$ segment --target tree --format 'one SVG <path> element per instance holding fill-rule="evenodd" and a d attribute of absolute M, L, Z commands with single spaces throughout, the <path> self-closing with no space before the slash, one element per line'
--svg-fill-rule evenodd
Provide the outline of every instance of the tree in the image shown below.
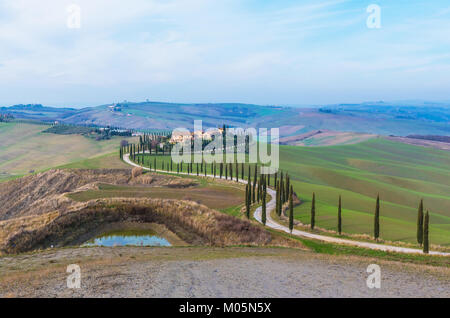
<path fill-rule="evenodd" d="M 294 225 L 293 218 L 294 214 L 293 205 L 293 189 L 291 185 L 289 196 L 289 228 L 292 235 L 292 233 Z"/>
<path fill-rule="evenodd" d="M 246 185 L 245 192 L 245 205 L 247 208 L 248 202 L 248 185 Z"/>
<path fill-rule="evenodd" d="M 257 191 L 257 200 L 258 204 L 260 202 L 261 192 L 261 180 L 258 180 Z"/>
<path fill-rule="evenodd" d="M 246 202 L 247 200 L 246 207 L 246 213 L 247 219 L 250 219 L 250 209 L 251 203 L 250 190 L 251 192 L 250 187 L 250 186 L 251 185 L 247 184 L 246 189 L 247 189 L 246 194 L 247 192 L 247 198 Z"/>
<path fill-rule="evenodd" d="M 279 185 L 277 182 L 276 187 L 276 212 L 278 216 L 280 216 L 279 211 L 279 206 L 280 194 L 279 189 Z"/>
<path fill-rule="evenodd" d="M 418 210 L 417 227 L 417 240 L 420 246 L 423 242 L 423 230 L 424 222 L 423 203 L 423 199 L 421 199 Z"/>
<path fill-rule="evenodd" d="M 288 200 L 290 185 L 290 179 L 288 174 L 286 174 L 286 187 L 285 185 L 286 192 L 284 200 L 284 202 L 285 204 Z"/>
<path fill-rule="evenodd" d="M 311 229 L 314 229 L 315 225 L 315 193 L 313 193 L 311 209 Z"/>
<path fill-rule="evenodd" d="M 266 225 L 266 194 L 264 191 L 262 194 L 262 215 L 261 219 L 264 226 Z"/>
<path fill-rule="evenodd" d="M 380 211 L 380 202 L 379 193 L 377 196 L 375 212 L 374 223 L 374 239 L 377 240 L 379 239 L 380 229 L 379 219 Z"/>
<path fill-rule="evenodd" d="M 425 216 L 423 231 L 423 252 L 427 254 L 429 253 L 429 213 L 428 210 Z"/>
<path fill-rule="evenodd" d="M 253 185 L 252 198 L 252 202 L 255 203 L 256 196 L 255 189 L 256 191 L 257 179 L 257 166 L 255 163 L 254 176 Z"/>
<path fill-rule="evenodd" d="M 280 180 L 280 198 L 282 205 L 284 202 L 283 203 L 284 194 L 284 190 L 285 192 L 284 185 L 283 173 L 281 171 Z"/>
<path fill-rule="evenodd" d="M 342 205 L 341 196 L 339 196 L 338 211 L 338 232 L 340 236 L 342 232 Z"/>

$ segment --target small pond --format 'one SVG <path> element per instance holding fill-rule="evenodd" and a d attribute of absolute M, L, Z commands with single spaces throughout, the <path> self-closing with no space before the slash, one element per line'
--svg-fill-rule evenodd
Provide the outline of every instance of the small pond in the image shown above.
<path fill-rule="evenodd" d="M 113 231 L 105 233 L 83 244 L 82 246 L 102 246 L 106 247 L 123 246 L 171 246 L 171 244 L 164 238 L 157 236 L 154 232 L 146 230 L 127 230 L 123 231 Z"/>

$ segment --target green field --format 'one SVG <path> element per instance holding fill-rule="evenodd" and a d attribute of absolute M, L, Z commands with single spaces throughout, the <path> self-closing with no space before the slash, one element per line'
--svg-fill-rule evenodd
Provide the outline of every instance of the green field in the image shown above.
<path fill-rule="evenodd" d="M 27 174 L 33 171 L 39 171 L 58 166 L 75 162 L 89 158 L 105 155 L 117 150 L 121 139 L 126 139 L 122 137 L 116 137 L 109 140 L 97 141 L 91 138 L 84 137 L 80 135 L 59 135 L 48 133 L 42 133 L 50 126 L 46 125 L 16 123 L 0 123 L 0 181 L 2 181 Z"/>
<path fill-rule="evenodd" d="M 430 238 L 432 244 L 450 246 L 450 153 L 433 149 L 413 146 L 379 139 L 374 139 L 360 144 L 314 148 L 285 146 L 280 152 L 281 167 L 291 175 L 295 190 L 305 203 L 295 208 L 295 217 L 308 225 L 310 221 L 310 213 L 312 192 L 316 192 L 316 204 L 317 226 L 335 230 L 337 223 L 337 208 L 338 196 L 342 194 L 343 206 L 343 231 L 349 233 L 363 233 L 371 235 L 373 228 L 373 215 L 376 195 L 380 193 L 381 203 L 381 237 L 386 240 L 416 242 L 416 226 L 417 210 L 420 199 L 424 199 L 425 208 L 429 210 L 431 215 Z"/>
<path fill-rule="evenodd" d="M 450 247 L 450 152 L 398 143 L 377 138 L 359 144 L 339 146 L 315 147 L 280 146 L 280 166 L 283 171 L 289 172 L 294 189 L 304 203 L 295 208 L 295 218 L 306 224 L 310 223 L 311 193 L 316 192 L 316 226 L 335 231 L 337 222 L 337 208 L 338 196 L 342 194 L 343 206 L 343 231 L 350 234 L 365 234 L 372 235 L 373 225 L 373 214 L 375 207 L 375 198 L 379 192 L 381 199 L 381 237 L 385 240 L 416 243 L 416 224 L 417 210 L 420 199 L 424 199 L 425 209 L 430 210 L 430 240 L 432 244 Z M 158 156 L 157 167 L 161 169 L 163 160 L 168 163 L 171 158 Z M 146 156 L 145 166 L 151 164 Z M 194 174 L 197 167 L 194 163 Z"/>

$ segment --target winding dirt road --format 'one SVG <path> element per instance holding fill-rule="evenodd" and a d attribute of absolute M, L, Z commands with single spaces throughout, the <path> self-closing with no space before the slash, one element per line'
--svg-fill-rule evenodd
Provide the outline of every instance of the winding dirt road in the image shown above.
<path fill-rule="evenodd" d="M 417 254 L 421 254 L 424 252 L 419 249 L 408 248 L 389 245 L 378 244 L 351 240 L 310 233 L 294 229 L 291 234 L 301 237 L 318 240 L 330 243 L 341 244 L 376 250 L 400 253 Z M 273 189 L 267 188 L 267 192 L 271 196 L 271 200 L 266 205 L 266 209 L 267 213 L 266 218 L 266 226 L 276 230 L 282 231 L 287 233 L 291 233 L 288 227 L 285 226 L 278 223 L 271 218 L 270 212 L 275 208 L 276 200 L 276 193 Z M 150 170 L 149 168 L 141 166 L 131 161 L 128 154 L 124 154 L 123 159 L 126 163 L 136 167 L 140 167 L 146 170 Z M 261 219 L 262 207 L 258 207 L 254 214 L 256 220 L 261 223 Z M 450 253 L 431 251 L 428 253 L 432 255 L 450 256 Z M 177 172 L 171 172 L 156 170 L 158 172 L 177 174 Z M 239 182 L 247 184 L 246 180 L 239 179 Z M 178 174 L 189 175 L 186 173 L 182 172 Z M 214 178 L 213 174 L 206 177 Z M 220 178 L 217 175 L 216 178 Z"/>

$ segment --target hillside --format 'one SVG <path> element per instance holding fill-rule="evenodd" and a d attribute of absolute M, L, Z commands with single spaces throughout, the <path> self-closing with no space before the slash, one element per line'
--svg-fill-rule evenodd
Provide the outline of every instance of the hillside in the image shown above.
<path fill-rule="evenodd" d="M 114 137 L 109 140 L 97 140 L 79 135 L 60 135 L 48 133 L 43 133 L 49 126 L 43 125 L 16 123 L 0 123 L 0 181 L 29 173 L 33 171 L 39 171 L 57 166 L 71 163 L 85 159 L 109 154 L 117 150 L 120 140 L 128 138 L 118 137 Z M 121 165 L 119 160 L 115 168 Z"/>
<path fill-rule="evenodd" d="M 349 233 L 363 233 L 371 235 L 373 228 L 373 216 L 376 196 L 379 192 L 381 199 L 381 236 L 387 240 L 397 240 L 415 243 L 417 210 L 420 199 L 424 199 L 425 208 L 429 210 L 431 215 L 431 225 L 430 236 L 432 244 L 450 245 L 450 152 L 399 143 L 379 138 L 352 145 L 321 147 L 280 146 L 280 165 L 283 170 L 289 172 L 296 191 L 305 202 L 295 209 L 295 218 L 309 225 L 312 192 L 316 192 L 316 202 L 317 226 L 336 231 L 336 221 L 338 196 L 342 194 L 343 206 L 343 231 Z"/>
<path fill-rule="evenodd" d="M 224 124 L 239 127 L 263 127 L 268 128 L 279 127 L 282 136 L 290 136 L 304 133 L 314 130 L 324 129 L 345 132 L 355 132 L 384 135 L 393 135 L 404 136 L 413 134 L 450 136 L 450 108 L 444 104 L 439 104 L 412 106 L 391 105 L 386 103 L 369 103 L 350 105 L 333 105 L 316 108 L 298 108 L 275 106 L 265 106 L 235 103 L 197 104 L 153 102 L 148 101 L 135 103 L 126 102 L 79 109 L 67 108 L 54 108 L 37 105 L 1 107 L 0 113 L 11 114 L 17 118 L 35 119 L 45 121 L 56 121 L 80 125 L 116 126 L 125 128 L 144 129 L 173 129 L 179 127 L 186 127 L 192 129 L 194 120 L 202 119 L 204 127 L 216 127 Z"/>

